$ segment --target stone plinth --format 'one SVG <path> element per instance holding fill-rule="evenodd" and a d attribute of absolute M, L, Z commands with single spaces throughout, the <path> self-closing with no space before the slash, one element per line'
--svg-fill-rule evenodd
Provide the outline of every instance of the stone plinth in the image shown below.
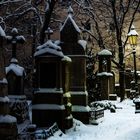
<path fill-rule="evenodd" d="M 32 111 L 32 122 L 35 124 L 39 127 L 47 127 L 51 126 L 54 122 L 57 122 L 59 126 L 60 127 L 64 129 L 64 126 L 62 126 L 62 122 L 64 121 L 65 111 L 65 107 L 63 103 L 63 93 L 62 89 L 58 90 L 59 89 L 40 89 L 39 91 L 35 91 L 33 100 Z"/>
<path fill-rule="evenodd" d="M 75 91 L 71 92 L 72 102 L 72 113 L 74 117 L 75 118 L 83 122 L 83 123 L 88 124 L 89 122 L 90 111 L 90 107 L 88 105 L 88 93 L 83 91 L 84 92 L 80 91 L 76 91 L 74 92 Z"/>
<path fill-rule="evenodd" d="M 10 103 L 9 101 L 10 114 L 15 117 L 17 118 L 17 123 L 22 123 L 27 119 L 29 119 L 29 109 L 28 104 L 26 98 L 26 96 L 24 95 L 9 95 Z"/>
<path fill-rule="evenodd" d="M 99 87 L 101 91 L 101 99 L 104 100 L 108 100 L 109 98 L 110 93 L 111 95 L 110 86 L 110 81 L 111 83 L 110 78 L 111 77 L 113 76 L 112 73 L 106 72 L 100 72 L 102 73 L 98 73 L 97 76 L 98 80 L 100 84 L 100 87 Z"/>
<path fill-rule="evenodd" d="M 9 139 L 12 140 L 16 140 L 17 134 L 17 119 L 14 117 L 10 115 L 9 114 L 9 99 L 7 95 L 8 95 L 7 92 L 7 80 L 5 79 L 1 80 L 0 81 L 0 90 L 1 88 L 0 95 L 0 138 L 1 140 L 5 140 Z"/>
<path fill-rule="evenodd" d="M 9 140 L 7 139 L 12 140 L 17 140 L 17 122 L 16 118 L 11 116 L 12 115 L 0 115 L 0 139 L 3 140 Z"/>

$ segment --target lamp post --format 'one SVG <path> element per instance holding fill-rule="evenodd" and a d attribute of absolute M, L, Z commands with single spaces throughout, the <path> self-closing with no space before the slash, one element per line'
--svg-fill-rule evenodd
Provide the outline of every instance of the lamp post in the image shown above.
<path fill-rule="evenodd" d="M 133 52 L 133 57 L 134 67 L 134 71 L 135 85 L 135 89 L 137 85 L 137 74 L 136 61 L 136 51 L 135 47 L 137 46 L 137 42 L 138 34 L 136 31 L 134 26 L 132 25 L 131 29 L 130 30 L 130 31 L 127 36 L 128 36 L 128 38 L 129 42 L 133 49 L 132 54 Z"/>

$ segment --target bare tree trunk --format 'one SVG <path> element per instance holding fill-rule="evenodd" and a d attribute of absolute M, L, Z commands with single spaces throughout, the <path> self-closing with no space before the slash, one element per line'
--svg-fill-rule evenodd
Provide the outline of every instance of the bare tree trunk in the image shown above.
<path fill-rule="evenodd" d="M 45 39 L 45 30 L 48 30 L 46 29 L 50 26 L 49 25 L 51 18 L 52 13 L 56 2 L 55 0 L 50 0 L 52 1 L 48 2 L 48 8 L 45 13 L 45 18 L 43 26 L 40 33 L 40 44 L 43 44 Z"/>

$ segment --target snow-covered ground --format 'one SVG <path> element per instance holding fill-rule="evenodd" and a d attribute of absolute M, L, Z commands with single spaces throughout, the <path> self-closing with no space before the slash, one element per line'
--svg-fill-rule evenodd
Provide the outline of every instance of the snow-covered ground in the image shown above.
<path fill-rule="evenodd" d="M 116 109 L 116 113 L 112 113 L 108 110 L 105 111 L 104 117 L 102 122 L 97 125 L 85 125 L 79 121 L 78 120 L 74 120 L 74 127 L 67 131 L 66 134 L 61 135 L 63 136 L 58 136 L 57 132 L 53 137 L 48 138 L 50 139 L 48 140 L 140 140 L 140 113 L 136 113 L 135 115 L 135 107 L 132 100 L 127 99 L 122 102 L 116 101 L 111 101 L 120 109 Z"/>

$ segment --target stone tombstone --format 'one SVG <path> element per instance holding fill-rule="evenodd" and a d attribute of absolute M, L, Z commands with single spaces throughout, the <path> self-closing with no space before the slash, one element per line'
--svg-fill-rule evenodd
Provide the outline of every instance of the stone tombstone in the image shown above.
<path fill-rule="evenodd" d="M 11 95 L 24 95 L 24 81 L 26 73 L 25 74 L 25 69 L 18 64 L 18 60 L 14 58 L 12 58 L 10 62 L 10 65 L 6 67 L 6 77 L 8 81 L 8 94 Z"/>
<path fill-rule="evenodd" d="M 73 126 L 73 118 L 71 114 L 71 109 L 72 105 L 71 104 L 71 96 L 69 92 L 69 71 L 68 66 L 71 61 L 71 59 L 63 54 L 60 47 L 50 40 L 47 41 L 47 42 L 42 45 L 38 47 L 34 55 L 35 56 L 36 76 L 36 81 L 37 89 L 38 90 L 34 91 L 32 104 L 32 122 L 36 124 L 39 127 L 47 127 L 51 126 L 56 121 L 58 125 L 61 130 L 64 130 Z"/>
<path fill-rule="evenodd" d="M 111 71 L 111 61 L 112 53 L 106 49 L 104 49 L 98 53 L 99 65 L 99 72 L 97 73 L 97 77 L 100 84 L 101 92 L 101 99 L 103 100 L 107 100 L 109 99 L 109 95 L 112 94 L 112 86 L 113 86 L 111 82 L 113 80 L 111 80 L 113 76 L 112 72 Z"/>
<path fill-rule="evenodd" d="M 6 36 L 4 31 L 1 27 L 0 25 L 0 63 L 1 61 L 0 66 L 0 139 L 3 140 L 8 139 L 12 140 L 16 140 L 17 132 L 18 134 L 17 129 L 17 122 L 16 118 L 10 115 L 9 114 L 9 101 L 7 87 L 7 81 L 5 77 L 6 77 L 5 71 L 4 68 L 3 47 L 2 42 L 3 44 L 3 40 Z"/>
<path fill-rule="evenodd" d="M 24 81 L 26 73 L 25 72 L 24 68 L 22 67 L 18 64 L 18 60 L 14 58 L 12 58 L 10 62 L 10 65 L 6 67 L 6 76 L 8 83 L 8 93 L 10 100 L 10 114 L 16 117 L 17 118 L 17 122 L 20 123 L 21 123 L 27 119 L 28 119 L 29 112 L 28 111 L 28 105 L 25 94 L 24 93 Z"/>
<path fill-rule="evenodd" d="M 7 42 L 11 44 L 12 52 L 12 57 L 9 66 L 6 67 L 6 76 L 8 83 L 8 91 L 10 102 L 10 114 L 16 117 L 18 123 L 23 123 L 27 118 L 28 120 L 29 115 L 28 108 L 28 104 L 26 100 L 26 97 L 24 93 L 24 81 L 26 73 L 25 72 L 24 68 L 22 67 L 18 64 L 17 55 L 17 44 L 23 44 L 25 42 L 25 38 L 21 35 L 19 35 L 18 30 L 15 28 L 14 27 L 11 31 L 11 36 L 7 36 Z"/>
<path fill-rule="evenodd" d="M 73 11 L 71 7 L 69 7 L 68 11 L 68 15 L 62 26 L 60 30 L 60 43 L 59 45 L 61 46 L 63 53 L 72 59 L 72 62 L 70 66 L 70 88 L 72 100 L 72 113 L 74 117 L 74 118 L 78 119 L 84 123 L 89 123 L 89 115 L 90 109 L 88 105 L 88 94 L 86 88 L 86 49 L 87 43 L 85 40 L 81 40 L 80 37 L 81 31 L 77 25 L 73 18 Z"/>

